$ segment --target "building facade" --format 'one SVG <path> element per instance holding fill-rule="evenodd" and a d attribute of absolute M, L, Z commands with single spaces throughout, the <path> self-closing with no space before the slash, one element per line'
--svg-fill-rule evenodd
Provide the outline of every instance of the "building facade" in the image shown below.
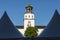
<path fill-rule="evenodd" d="M 24 20 L 24 26 L 17 26 L 18 29 L 22 34 L 24 36 L 25 31 L 27 27 L 36 27 L 35 22 L 34 14 L 32 5 L 30 4 L 29 4 L 25 7 L 26 9 L 25 8 Z M 44 26 L 37 26 L 38 28 L 38 35 L 42 33 L 41 32 L 44 30 Z"/>

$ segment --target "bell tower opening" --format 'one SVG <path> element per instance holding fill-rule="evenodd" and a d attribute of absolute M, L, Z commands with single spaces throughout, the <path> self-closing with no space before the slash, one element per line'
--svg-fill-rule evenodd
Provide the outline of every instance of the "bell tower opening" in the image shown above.
<path fill-rule="evenodd" d="M 28 4 L 26 7 L 26 13 L 32 13 L 33 12 L 33 8 L 31 4 Z"/>

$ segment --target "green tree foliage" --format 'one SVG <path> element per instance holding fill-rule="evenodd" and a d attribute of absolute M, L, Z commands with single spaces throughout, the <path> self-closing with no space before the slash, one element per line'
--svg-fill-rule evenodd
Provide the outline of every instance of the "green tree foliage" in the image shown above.
<path fill-rule="evenodd" d="M 37 34 L 38 30 L 37 27 L 28 27 L 25 32 L 24 34 L 26 36 L 24 37 L 31 38 L 37 37 L 38 33 Z"/>

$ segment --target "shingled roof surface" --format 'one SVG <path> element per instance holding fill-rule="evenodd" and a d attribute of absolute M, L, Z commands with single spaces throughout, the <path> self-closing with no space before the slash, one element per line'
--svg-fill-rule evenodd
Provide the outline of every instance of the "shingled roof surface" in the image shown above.
<path fill-rule="evenodd" d="M 6 38 L 4 39 L 9 38 L 19 38 L 24 37 L 22 35 L 13 24 L 9 18 L 5 10 L 3 17 L 2 15 L 2 17 L 0 21 L 0 39 Z"/>
<path fill-rule="evenodd" d="M 60 16 L 57 10 L 55 10 L 55 12 L 51 20 L 47 26 L 41 34 L 41 35 L 38 36 L 41 37 L 60 37 Z"/>

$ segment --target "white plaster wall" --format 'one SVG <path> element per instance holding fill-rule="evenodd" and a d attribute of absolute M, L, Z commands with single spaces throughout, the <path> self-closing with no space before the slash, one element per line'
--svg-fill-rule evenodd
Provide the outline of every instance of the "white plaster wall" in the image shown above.
<path fill-rule="evenodd" d="M 34 25 L 34 20 L 24 20 L 24 28 L 25 30 L 28 26 L 27 27 L 28 21 L 31 21 L 31 26 L 34 27 L 35 23 Z"/>
<path fill-rule="evenodd" d="M 28 26 L 26 25 L 28 25 L 28 21 L 32 22 L 31 23 L 31 26 L 34 27 L 35 26 L 34 15 L 33 13 L 28 13 L 24 14 L 24 29 L 25 31 Z M 30 16 L 30 17 L 29 18 L 29 16 Z"/>
<path fill-rule="evenodd" d="M 38 29 L 38 35 L 40 35 L 44 29 Z"/>
<path fill-rule="evenodd" d="M 25 30 L 23 29 L 18 29 L 23 36 L 24 36 L 24 34 Z M 41 34 L 44 29 L 38 29 L 38 36 Z"/>
<path fill-rule="evenodd" d="M 18 29 L 20 33 L 24 36 L 24 29 Z"/>
<path fill-rule="evenodd" d="M 24 16 L 24 20 L 25 18 L 32 19 L 33 18 L 34 20 L 34 14 L 32 13 L 25 13 Z M 29 18 L 29 16 L 30 16 L 30 17 Z M 33 16 L 33 17 L 32 18 L 32 16 Z"/>

